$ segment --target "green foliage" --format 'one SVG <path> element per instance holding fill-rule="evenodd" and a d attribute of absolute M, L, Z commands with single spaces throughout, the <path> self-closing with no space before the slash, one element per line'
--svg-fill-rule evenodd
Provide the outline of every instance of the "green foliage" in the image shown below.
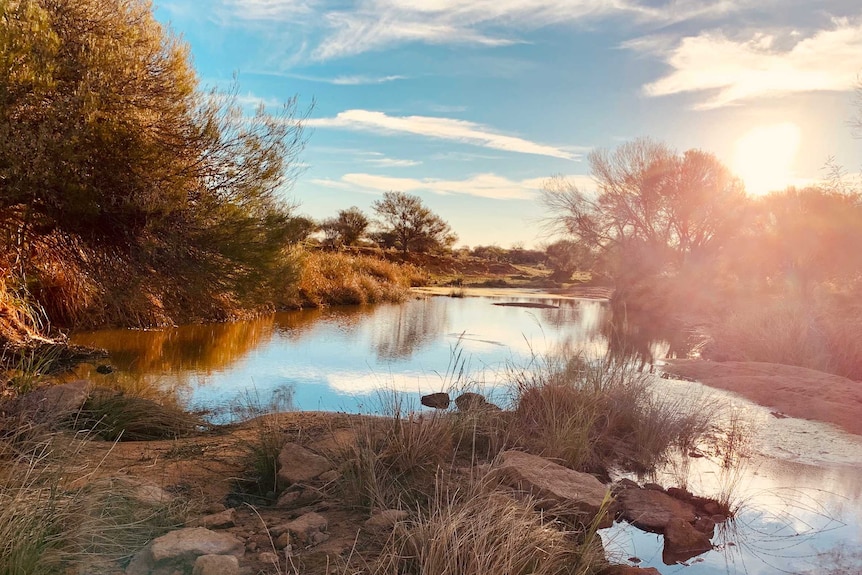
<path fill-rule="evenodd" d="M 412 251 L 422 253 L 449 247 L 457 240 L 447 223 L 423 204 L 421 199 L 417 196 L 401 192 L 385 192 L 383 199 L 373 202 L 373 208 L 379 218 L 380 231 L 377 235 L 377 241 L 385 247 L 395 247 L 406 253 Z"/>
<path fill-rule="evenodd" d="M 106 308 L 115 295 L 147 292 L 143 284 L 157 277 L 149 305 L 158 309 L 187 306 L 202 301 L 220 301 L 222 306 L 264 306 L 296 279 L 288 247 L 309 234 L 309 220 L 296 218 L 280 195 L 295 174 L 295 156 L 303 147 L 302 119 L 292 99 L 274 116 L 261 106 L 251 118 L 245 115 L 233 91 L 201 93 L 186 45 L 155 21 L 148 0 L 5 0 L 0 3 L 0 43 L 4 65 L 0 75 L 0 257 L 60 319 L 73 324 L 81 314 L 74 309 Z"/>
<path fill-rule="evenodd" d="M 573 273 L 580 270 L 581 271 L 592 269 L 595 257 L 586 245 L 568 240 L 560 240 L 547 246 L 546 251 L 549 266 L 554 270 L 553 278 L 562 281 L 570 281 Z"/>

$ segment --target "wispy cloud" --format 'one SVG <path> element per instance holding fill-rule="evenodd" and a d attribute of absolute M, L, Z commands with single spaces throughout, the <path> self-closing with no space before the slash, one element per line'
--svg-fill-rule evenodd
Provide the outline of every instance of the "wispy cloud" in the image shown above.
<path fill-rule="evenodd" d="M 378 77 L 358 75 L 353 75 L 349 76 L 339 76 L 331 79 L 331 83 L 335 85 L 344 85 L 351 86 L 358 85 L 381 84 L 399 80 L 407 79 L 407 76 L 399 75 L 378 76 Z"/>
<path fill-rule="evenodd" d="M 620 15 L 638 22 L 654 22 L 665 24 L 697 18 L 712 17 L 734 11 L 753 0 L 424 0 L 360 0 L 346 4 L 341 0 L 217 0 L 216 11 L 224 25 L 241 25 L 248 22 L 257 25 L 291 25 L 285 29 L 285 35 L 303 35 L 301 44 L 309 49 L 310 55 L 314 60 L 328 60 L 409 43 L 503 46 L 523 42 L 522 33 L 547 26 L 578 22 L 583 20 Z"/>
<path fill-rule="evenodd" d="M 460 180 L 429 178 L 402 178 L 363 173 L 350 173 L 342 176 L 339 180 L 325 179 L 312 180 L 312 183 L 327 187 L 347 190 L 383 192 L 393 190 L 407 192 L 428 191 L 442 195 L 459 194 L 499 200 L 533 200 L 546 182 L 546 178 L 535 178 L 520 180 L 514 180 L 492 173 L 482 173 Z M 577 179 L 588 178 L 588 176 L 570 176 Z"/>
<path fill-rule="evenodd" d="M 381 157 L 383 158 L 377 158 L 366 160 L 367 163 L 372 164 L 378 167 L 411 167 L 421 165 L 422 161 L 404 159 L 400 159 Z"/>
<path fill-rule="evenodd" d="M 645 93 L 653 97 L 688 92 L 712 91 L 711 95 L 695 105 L 699 109 L 712 109 L 766 96 L 779 96 L 798 92 L 851 90 L 858 82 L 859 71 L 862 67 L 862 21 L 853 22 L 846 19 L 837 19 L 832 22 L 832 29 L 816 31 L 805 37 L 797 31 L 788 31 L 781 35 L 757 33 L 744 40 L 729 39 L 718 31 L 685 38 L 668 49 L 665 43 L 649 39 L 631 42 L 625 46 L 634 49 L 650 49 L 661 54 L 672 69 L 666 76 L 644 86 Z"/>
<path fill-rule="evenodd" d="M 578 156 L 561 148 L 534 142 L 517 137 L 499 133 L 486 126 L 469 121 L 447 118 L 423 116 L 389 116 L 383 112 L 355 109 L 338 113 L 335 117 L 311 119 L 306 122 L 309 127 L 349 129 L 384 134 L 409 134 L 451 141 L 505 151 L 554 157 L 572 160 Z"/>

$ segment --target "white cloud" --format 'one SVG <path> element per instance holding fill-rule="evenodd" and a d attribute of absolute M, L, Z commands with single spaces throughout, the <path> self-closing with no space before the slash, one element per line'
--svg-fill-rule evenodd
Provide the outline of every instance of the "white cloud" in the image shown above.
<path fill-rule="evenodd" d="M 283 36 L 302 36 L 301 46 L 309 48 L 312 59 L 323 60 L 349 56 L 407 43 L 448 44 L 467 44 L 491 46 L 503 46 L 521 42 L 519 33 L 552 25 L 569 24 L 595 18 L 621 15 L 638 22 L 653 22 L 664 24 L 725 14 L 739 9 L 740 5 L 752 0 L 395 0 L 360 0 L 346 5 L 342 0 L 219 0 L 216 11 L 225 25 L 248 24 L 280 24 L 284 30 Z"/>
<path fill-rule="evenodd" d="M 382 192 L 394 190 L 412 193 L 420 191 L 428 191 L 442 195 L 455 194 L 468 195 L 490 199 L 507 200 L 534 199 L 548 178 L 535 178 L 520 180 L 513 180 L 491 173 L 478 174 L 462 180 L 451 180 L 432 178 L 405 178 L 363 173 L 349 173 L 342 176 L 340 180 L 319 179 L 312 182 L 315 184 L 338 189 Z M 569 176 L 569 178 L 579 181 L 584 178 L 589 179 L 589 176 Z"/>
<path fill-rule="evenodd" d="M 420 116 L 390 116 L 382 112 L 355 109 L 341 112 L 333 118 L 310 119 L 305 124 L 310 127 L 331 128 L 341 128 L 387 134 L 410 134 L 452 141 L 511 152 L 540 155 L 573 160 L 576 155 L 557 147 L 537 143 L 513 136 L 497 133 L 490 128 L 474 122 L 447 118 Z"/>
<path fill-rule="evenodd" d="M 330 83 L 337 85 L 348 85 L 350 86 L 357 85 L 382 84 L 398 80 L 407 79 L 407 76 L 397 75 L 392 75 L 377 77 L 358 75 L 354 75 L 350 76 L 339 76 L 330 80 Z"/>
<path fill-rule="evenodd" d="M 366 162 L 379 167 L 411 167 L 421 165 L 422 161 L 404 159 L 400 159 L 381 157 L 382 158 L 377 158 L 366 160 Z"/>
<path fill-rule="evenodd" d="M 651 96 L 660 96 L 686 92 L 715 91 L 714 95 L 696 105 L 697 109 L 711 109 L 756 98 L 814 91 L 843 91 L 852 89 L 857 83 L 862 64 L 862 22 L 853 23 L 845 19 L 834 20 L 832 29 L 818 31 L 804 38 L 796 31 L 791 31 L 781 37 L 759 33 L 746 40 L 733 40 L 719 33 L 705 33 L 698 36 L 685 38 L 663 54 L 672 71 L 660 79 L 644 86 L 645 93 Z M 650 40 L 630 42 L 627 47 L 641 49 L 650 45 Z M 790 47 L 781 48 L 787 41 L 791 41 Z"/>

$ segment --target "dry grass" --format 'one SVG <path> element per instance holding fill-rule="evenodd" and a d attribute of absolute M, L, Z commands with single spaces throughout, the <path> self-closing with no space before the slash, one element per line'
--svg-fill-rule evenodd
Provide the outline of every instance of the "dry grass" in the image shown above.
<path fill-rule="evenodd" d="M 597 572 L 606 563 L 594 529 L 583 531 L 570 530 L 564 525 L 550 520 L 535 512 L 534 503 L 529 497 L 517 499 L 498 489 L 491 476 L 481 476 L 447 481 L 440 478 L 427 510 L 418 510 L 414 518 L 398 524 L 386 544 L 372 572 L 376 575 L 484 574 L 493 575 L 584 575 Z"/>
<path fill-rule="evenodd" d="M 175 505 L 151 505 L 135 500 L 128 489 L 115 482 L 92 479 L 96 469 L 86 463 L 79 453 L 86 440 L 36 433 L 31 428 L 25 437 L 6 437 L 0 440 L 0 460 L 4 461 L 0 474 L 0 575 L 33 575 L 61 573 L 72 567 L 82 572 L 99 572 L 116 565 L 116 561 L 129 557 L 149 540 L 182 522 L 182 507 Z"/>
<path fill-rule="evenodd" d="M 301 304 L 314 306 L 349 305 L 402 301 L 407 298 L 411 286 L 423 282 L 423 273 L 413 265 L 393 263 L 367 255 L 315 251 L 305 254 L 298 290 Z"/>
<path fill-rule="evenodd" d="M 638 371 L 629 363 L 619 363 L 607 360 L 588 361 L 581 357 L 545 359 L 544 364 L 536 370 L 513 370 L 515 415 L 513 425 L 516 441 L 531 452 L 560 460 L 573 469 L 602 474 L 614 466 L 641 471 L 649 470 L 664 460 L 672 448 L 687 449 L 697 444 L 711 430 L 709 410 L 695 402 L 667 399 L 656 394 L 651 387 L 649 376 Z"/>
<path fill-rule="evenodd" d="M 716 324 L 712 331 L 714 342 L 705 352 L 708 357 L 722 360 L 755 361 L 801 366 L 847 377 L 851 379 L 862 380 L 862 298 L 860 293 L 838 294 L 825 289 L 806 300 L 793 297 L 774 297 L 742 304 Z"/>

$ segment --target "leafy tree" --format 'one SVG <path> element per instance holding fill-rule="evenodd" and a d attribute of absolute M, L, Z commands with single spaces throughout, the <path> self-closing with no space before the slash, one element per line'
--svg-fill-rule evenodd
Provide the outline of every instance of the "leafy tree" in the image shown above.
<path fill-rule="evenodd" d="M 384 193 L 383 199 L 373 202 L 373 208 L 379 219 L 380 230 L 377 235 L 378 241 L 387 247 L 395 247 L 406 253 L 412 251 L 421 253 L 449 247 L 456 241 L 457 237 L 446 222 L 424 205 L 418 196 L 393 191 Z"/>
<path fill-rule="evenodd" d="M 321 226 L 326 237 L 327 243 L 334 245 L 352 246 L 356 244 L 364 235 L 370 223 L 366 215 L 357 207 L 353 207 L 339 211 L 337 217 L 324 220 Z"/>
<path fill-rule="evenodd" d="M 147 0 L 0 0 L 0 257 L 15 260 L 20 274 L 35 270 L 36 279 L 57 267 L 30 260 L 53 257 L 83 268 L 84 273 L 109 284 L 132 269 L 162 273 L 175 278 L 180 292 L 199 288 L 212 297 L 261 299 L 261 290 L 283 271 L 284 252 L 301 228 L 279 193 L 292 179 L 294 159 L 303 146 L 302 117 L 292 99 L 275 116 L 260 107 L 253 118 L 246 117 L 237 102 L 235 89 L 227 93 L 200 92 L 186 45 L 156 21 Z"/>
<path fill-rule="evenodd" d="M 617 280 L 629 275 L 655 274 L 670 264 L 677 267 L 713 256 L 739 225 L 747 202 L 742 183 L 711 154 L 698 150 L 690 150 L 681 155 L 664 145 L 648 139 L 641 139 L 623 145 L 612 152 L 601 150 L 592 153 L 589 158 L 597 194 L 584 193 L 567 180 L 557 178 L 550 181 L 543 194 L 544 205 L 551 211 L 549 224 L 599 255 L 599 263 Z"/>

